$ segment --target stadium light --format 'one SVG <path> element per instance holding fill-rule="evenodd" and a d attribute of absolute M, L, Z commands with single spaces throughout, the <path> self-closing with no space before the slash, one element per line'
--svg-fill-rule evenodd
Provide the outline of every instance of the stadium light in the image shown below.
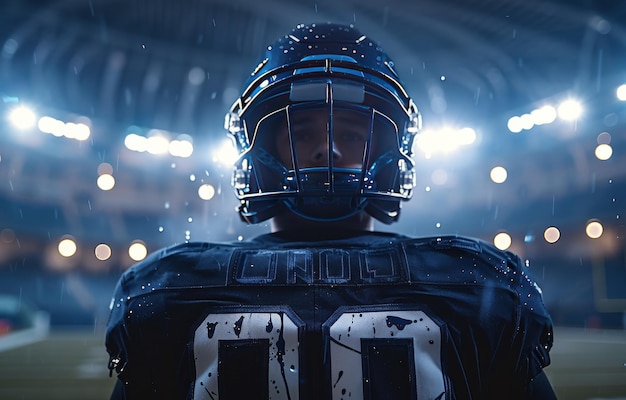
<path fill-rule="evenodd" d="M 35 126 L 36 116 L 33 110 L 25 106 L 19 106 L 12 109 L 8 114 L 8 118 L 12 125 L 18 129 L 22 130 L 26 130 L 31 128 Z"/>
<path fill-rule="evenodd" d="M 418 135 L 413 145 L 419 149 L 428 157 L 435 153 L 450 153 L 455 151 L 461 147 L 475 143 L 477 135 L 474 129 L 468 127 L 459 129 L 446 127 L 436 130 L 424 130 Z"/>
<path fill-rule="evenodd" d="M 169 144 L 168 149 L 169 153 L 173 156 L 184 158 L 190 157 L 193 153 L 193 145 L 190 140 L 182 139 L 178 139 L 176 140 L 172 140 Z"/>
<path fill-rule="evenodd" d="M 137 152 L 147 152 L 154 155 L 160 155 L 169 154 L 176 157 L 187 158 L 191 156 L 194 150 L 191 136 L 184 134 L 179 135 L 177 139 L 171 140 L 169 138 L 171 132 L 155 129 L 149 130 L 147 137 L 134 132 L 141 129 L 133 126 L 128 129 L 127 134 L 124 140 L 124 144 L 127 149 Z"/>
<path fill-rule="evenodd" d="M 225 166 L 229 167 L 233 165 L 239 156 L 234 144 L 232 140 L 228 139 L 224 139 L 221 144 L 213 153 L 213 161 Z"/>
<path fill-rule="evenodd" d="M 617 88 L 616 93 L 617 98 L 621 101 L 626 101 L 626 84 L 622 84 Z"/>
<path fill-rule="evenodd" d="M 147 137 L 147 145 L 146 149 L 148 153 L 156 155 L 164 154 L 168 152 L 169 148 L 169 140 L 165 137 L 159 134 Z"/>
<path fill-rule="evenodd" d="M 557 110 L 553 106 L 549 105 L 545 105 L 540 108 L 533 110 L 530 114 L 532 117 L 534 124 L 537 125 L 549 124 L 555 121 L 557 114 Z"/>
<path fill-rule="evenodd" d="M 564 120 L 568 121 L 572 121 L 578 119 L 582 114 L 583 109 L 581 104 L 577 100 L 569 99 L 564 101 L 558 106 L 557 111 L 559 117 Z"/>
<path fill-rule="evenodd" d="M 49 116 L 43 116 L 38 121 L 38 127 L 41 132 L 51 134 L 56 137 L 65 137 L 69 139 L 74 139 L 80 141 L 85 141 L 91 136 L 91 130 L 87 124 L 80 122 L 76 123 L 72 122 L 65 122 Z"/>

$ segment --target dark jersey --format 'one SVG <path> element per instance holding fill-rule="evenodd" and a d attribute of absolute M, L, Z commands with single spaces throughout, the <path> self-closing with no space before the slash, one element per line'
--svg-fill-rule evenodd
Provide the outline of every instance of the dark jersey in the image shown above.
<path fill-rule="evenodd" d="M 115 289 L 106 336 L 111 368 L 118 372 L 118 394 L 125 392 L 126 398 L 209 399 L 466 399 L 516 398 L 549 362 L 549 350 L 552 344 L 552 324 L 536 284 L 528 277 L 524 263 L 510 252 L 503 252 L 482 241 L 453 236 L 415 239 L 393 234 L 361 233 L 354 235 L 339 235 L 331 240 L 300 239 L 284 234 L 268 234 L 246 242 L 230 244 L 187 243 L 160 250 L 124 273 Z"/>

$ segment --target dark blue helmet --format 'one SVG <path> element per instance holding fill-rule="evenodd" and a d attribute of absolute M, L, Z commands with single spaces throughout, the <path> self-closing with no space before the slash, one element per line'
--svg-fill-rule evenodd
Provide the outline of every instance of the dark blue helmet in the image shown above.
<path fill-rule="evenodd" d="M 401 201 L 410 199 L 415 183 L 414 164 L 410 157 L 413 139 L 421 126 L 421 118 L 415 105 L 400 82 L 393 63 L 377 44 L 351 26 L 324 23 L 298 26 L 290 33 L 268 47 L 264 58 L 253 71 L 241 97 L 236 100 L 226 118 L 225 126 L 234 139 L 239 152 L 232 184 L 241 203 L 239 210 L 242 219 L 249 223 L 256 223 L 266 220 L 287 209 L 304 218 L 319 221 L 337 221 L 364 211 L 386 224 L 396 221 L 399 215 Z"/>

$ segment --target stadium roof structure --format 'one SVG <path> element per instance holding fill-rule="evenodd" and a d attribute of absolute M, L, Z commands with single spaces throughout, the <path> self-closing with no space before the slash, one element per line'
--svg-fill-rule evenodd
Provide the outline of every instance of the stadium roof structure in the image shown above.
<path fill-rule="evenodd" d="M 215 162 L 214 153 L 224 141 L 223 116 L 266 46 L 299 23 L 331 21 L 352 24 L 375 39 L 390 53 L 423 115 L 425 129 L 434 130 L 444 126 L 473 127 L 477 142 L 455 153 L 418 157 L 419 183 L 413 200 L 405 206 L 402 220 L 394 230 L 417 235 L 444 232 L 488 237 L 505 230 L 528 244 L 548 226 L 558 225 L 562 231 L 582 231 L 589 220 L 601 220 L 616 238 L 625 232 L 620 218 L 626 201 L 626 102 L 617 99 L 615 90 L 626 82 L 626 3 L 613 1 L 515 0 L 330 1 L 238 0 L 143 1 L 139 0 L 8 0 L 0 5 L 0 111 L 6 115 L 17 106 L 26 106 L 65 125 L 83 123 L 91 129 L 88 139 L 80 140 L 44 134 L 36 127 L 20 131 L 4 118 L 0 138 L 0 230 L 9 229 L 18 237 L 52 241 L 67 234 L 87 243 L 109 242 L 123 244 L 140 238 L 152 248 L 185 240 L 233 240 L 267 230 L 266 226 L 246 227 L 238 221 L 230 185 L 230 169 Z M 544 105 L 557 105 L 568 99 L 577 99 L 584 109 L 577 119 L 527 127 L 516 134 L 506 128 L 511 116 L 523 116 Z M 129 132 L 147 136 L 156 132 L 174 141 L 182 135 L 193 142 L 193 155 L 187 158 L 130 151 L 124 142 Z M 115 178 L 115 187 L 107 192 L 96 185 L 104 163 Z M 488 179 L 493 166 L 504 166 L 508 172 L 507 182 L 497 185 Z M 211 184 L 216 195 L 207 201 L 197 196 L 201 184 Z M 612 156 L 599 160 L 594 152 L 599 144 L 611 145 Z"/>

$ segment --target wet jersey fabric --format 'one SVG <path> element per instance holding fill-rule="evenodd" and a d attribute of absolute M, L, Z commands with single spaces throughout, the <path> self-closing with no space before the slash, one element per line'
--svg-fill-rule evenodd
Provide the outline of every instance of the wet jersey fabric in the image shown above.
<path fill-rule="evenodd" d="M 175 399 L 472 399 L 523 398 L 524 387 L 549 364 L 549 350 L 552 344 L 552 324 L 536 284 L 528 277 L 528 269 L 519 257 L 478 240 L 454 236 L 414 238 L 384 233 L 337 234 L 330 240 L 276 233 L 233 244 L 186 243 L 158 251 L 125 272 L 116 286 L 106 333 L 106 344 L 110 357 L 109 368 L 118 372 L 118 386 L 112 397 L 132 399 L 160 398 Z"/>

